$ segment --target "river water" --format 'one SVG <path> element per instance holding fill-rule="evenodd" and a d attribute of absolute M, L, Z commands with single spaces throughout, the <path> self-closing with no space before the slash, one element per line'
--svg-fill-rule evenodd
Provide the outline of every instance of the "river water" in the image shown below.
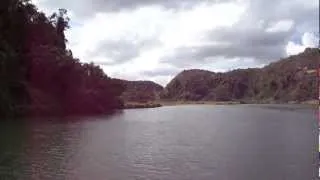
<path fill-rule="evenodd" d="M 318 134 L 316 109 L 292 105 L 223 105 L 219 106 L 205 105 L 187 105 L 183 106 L 171 106 L 152 109 L 136 109 L 126 110 L 110 116 L 58 119 L 37 119 L 16 121 L 12 122 L 4 121 L 0 122 L 0 179 L 41 180 L 160 180 L 314 180 L 318 173 L 317 166 Z"/>

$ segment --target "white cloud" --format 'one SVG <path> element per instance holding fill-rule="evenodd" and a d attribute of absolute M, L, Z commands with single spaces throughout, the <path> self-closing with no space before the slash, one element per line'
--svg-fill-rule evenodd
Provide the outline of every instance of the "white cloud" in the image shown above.
<path fill-rule="evenodd" d="M 304 46 L 311 47 L 317 47 L 318 43 L 318 39 L 315 35 L 315 34 L 308 32 L 307 32 L 303 34 L 302 39 L 302 43 Z"/>
<path fill-rule="evenodd" d="M 319 42 L 319 38 L 312 33 L 308 32 L 307 32 L 303 34 L 301 38 L 301 44 L 299 43 L 291 42 L 293 41 L 288 42 L 288 44 L 286 48 L 287 55 L 294 55 L 302 52 L 308 47 L 317 47 Z"/>
<path fill-rule="evenodd" d="M 269 28 L 266 29 L 266 32 L 279 32 L 288 31 L 293 27 L 294 23 L 294 21 L 292 20 L 281 20 L 277 22 L 272 24 Z"/>
<path fill-rule="evenodd" d="M 139 78 L 131 74 L 138 74 L 142 71 L 156 69 L 162 65 L 158 60 L 172 49 L 178 47 L 188 44 L 194 44 L 201 43 L 201 38 L 206 32 L 215 28 L 232 26 L 238 19 L 245 8 L 236 4 L 228 3 L 208 6 L 204 4 L 197 6 L 190 10 L 180 11 L 167 10 L 158 6 L 153 6 L 141 8 L 131 11 L 127 11 L 116 13 L 97 13 L 93 18 L 82 21 L 83 26 L 78 26 L 73 28 L 67 32 L 70 47 L 74 55 L 84 62 L 109 62 L 113 60 L 110 57 L 89 55 L 89 52 L 97 48 L 100 42 L 105 41 L 115 41 L 128 40 L 132 42 L 147 39 L 152 39 L 159 40 L 159 45 L 146 51 L 141 52 L 139 56 L 126 62 L 125 64 L 110 66 L 104 66 L 104 70 L 111 75 L 128 74 L 121 77 L 127 76 L 130 79 Z M 228 16 L 225 15 L 227 12 Z"/>
<path fill-rule="evenodd" d="M 196 7 L 189 11 L 184 11 L 173 14 L 166 20 L 167 24 L 163 32 L 161 33 L 160 38 L 164 43 L 167 48 L 174 48 L 185 45 L 199 42 L 201 39 L 200 37 L 206 32 L 216 28 L 225 27 L 230 27 L 238 21 L 240 16 L 244 11 L 245 7 L 240 4 L 230 3 L 226 3 L 222 4 L 215 4 L 210 6 L 203 4 Z"/>
<path fill-rule="evenodd" d="M 168 75 L 166 76 L 154 76 L 149 78 L 149 80 L 156 82 L 164 87 L 165 87 L 167 83 L 168 83 L 173 79 L 175 75 Z"/>
<path fill-rule="evenodd" d="M 220 57 L 213 57 L 212 50 L 208 49 L 205 53 L 211 55 L 185 63 L 191 68 L 200 68 L 215 71 L 224 71 L 236 68 L 258 67 L 265 63 L 252 54 L 262 49 L 267 54 L 274 54 L 271 59 L 278 56 L 279 52 L 286 51 L 288 55 L 299 53 L 309 46 L 314 47 L 317 43 L 317 38 L 310 32 L 314 30 L 311 21 L 304 20 L 305 17 L 311 18 L 307 12 L 313 12 L 318 9 L 318 2 L 310 0 L 295 0 L 291 2 L 283 0 L 277 0 L 278 7 L 271 6 L 263 0 L 250 0 L 216 1 L 218 3 L 207 3 L 211 0 L 194 0 L 186 1 L 192 5 L 188 8 L 177 8 L 182 1 L 154 0 L 150 1 L 134 0 L 129 1 L 125 0 L 114 1 L 106 0 L 80 1 L 68 0 L 32 0 L 41 10 L 49 14 L 57 10 L 57 7 L 67 8 L 71 19 L 71 29 L 65 33 L 69 41 L 68 46 L 73 52 L 74 56 L 79 58 L 83 62 L 95 62 L 101 65 L 105 72 L 110 76 L 132 80 L 142 79 L 153 80 L 164 85 L 176 74 L 165 75 L 155 74 L 148 76 L 142 73 L 148 71 L 159 72 L 164 69 L 173 72 L 177 71 L 172 67 L 174 63 L 164 64 L 160 59 L 173 53 L 175 49 L 186 47 L 196 47 L 200 48 L 211 45 L 217 45 L 225 47 L 230 47 L 218 51 Z M 301 38 L 301 43 L 294 42 L 289 39 L 294 31 L 304 34 Z M 124 59 L 117 63 L 110 54 L 125 53 L 128 51 L 132 56 L 123 55 Z M 103 53 L 103 51 L 108 52 L 108 48 L 104 50 L 103 45 L 111 42 L 115 43 L 112 45 L 114 53 Z M 108 5 L 114 5 L 116 10 L 107 9 Z M 246 54 L 245 58 L 239 58 L 238 53 Z M 116 51 L 124 41 L 125 47 Z M 208 38 L 209 32 L 217 33 Z M 152 46 L 145 42 L 156 42 Z M 186 67 L 178 66 L 178 70 Z M 148 48 L 141 48 L 142 44 Z M 238 49 L 246 49 L 245 52 Z M 224 29 L 227 33 L 223 34 Z M 246 57 L 255 57 L 251 59 Z M 115 44 L 119 43 L 119 47 Z"/>

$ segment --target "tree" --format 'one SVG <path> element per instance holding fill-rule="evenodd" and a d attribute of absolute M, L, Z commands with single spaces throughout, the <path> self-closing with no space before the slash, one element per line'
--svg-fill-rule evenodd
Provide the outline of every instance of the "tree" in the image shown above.
<path fill-rule="evenodd" d="M 34 5 L 28 0 L 5 0 L 0 2 L 0 116 L 23 115 L 37 114 L 50 115 L 84 114 L 99 113 L 106 113 L 123 106 L 119 97 L 123 90 L 120 84 L 108 77 L 99 66 L 92 64 L 82 64 L 78 59 L 74 59 L 71 50 L 66 50 L 66 43 L 65 32 L 69 27 L 69 19 L 67 15 L 67 10 L 61 9 L 48 18 L 44 13 L 38 11 Z"/>
<path fill-rule="evenodd" d="M 66 49 L 66 45 L 65 44 L 67 41 L 64 34 L 65 30 L 69 29 L 70 28 L 69 23 L 70 19 L 67 15 L 67 10 L 65 9 L 59 9 L 59 11 L 58 13 L 54 13 L 49 17 L 50 21 L 55 28 L 59 38 L 58 37 L 58 41 L 56 43 L 57 46 L 63 49 Z"/>

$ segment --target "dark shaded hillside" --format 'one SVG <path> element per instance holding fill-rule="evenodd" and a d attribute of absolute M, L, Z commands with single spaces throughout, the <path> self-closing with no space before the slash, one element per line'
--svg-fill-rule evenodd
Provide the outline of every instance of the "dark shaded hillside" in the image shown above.
<path fill-rule="evenodd" d="M 77 59 L 73 57 L 71 50 L 66 49 L 66 43 L 65 32 L 69 27 L 68 22 L 67 11 L 62 9 L 48 17 L 43 13 L 38 11 L 36 7 L 32 4 L 30 0 L 4 0 L 0 2 L 0 117 L 6 117 L 27 116 L 46 115 L 44 116 L 59 115 L 76 115 L 109 113 L 116 109 L 123 108 L 123 103 L 119 97 L 124 89 L 120 83 L 110 78 L 103 72 L 101 68 L 93 64 L 82 63 Z"/>
<path fill-rule="evenodd" d="M 201 70 L 185 70 L 177 75 L 165 88 L 161 96 L 162 99 L 167 100 L 206 101 L 224 101 L 241 100 L 255 102 L 276 102 L 303 101 L 317 99 L 317 87 L 316 74 L 307 74 L 306 69 L 315 69 L 319 67 L 320 59 L 320 53 L 319 49 L 315 49 L 307 48 L 304 52 L 294 56 L 289 57 L 273 63 L 260 69 L 256 68 L 248 69 L 239 69 L 224 73 L 217 73 Z"/>
<path fill-rule="evenodd" d="M 147 102 L 154 101 L 157 99 L 159 99 L 159 94 L 163 91 L 163 87 L 160 85 L 151 81 L 134 81 L 120 80 L 123 85 L 125 88 L 125 89 L 121 96 L 125 103 L 126 102 Z"/>

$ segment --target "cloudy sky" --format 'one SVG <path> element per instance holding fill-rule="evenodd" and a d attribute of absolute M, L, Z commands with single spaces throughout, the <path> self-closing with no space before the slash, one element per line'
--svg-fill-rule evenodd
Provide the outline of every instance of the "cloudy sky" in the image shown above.
<path fill-rule="evenodd" d="M 319 2 L 315 0 L 90 0 L 33 0 L 40 10 L 50 14 L 60 8 L 66 8 L 69 14 L 71 29 L 66 33 L 69 41 L 68 47 L 73 51 L 74 56 L 78 58 L 83 62 L 93 62 L 100 65 L 109 76 L 131 80 L 152 80 L 163 85 L 167 84 L 170 79 L 183 69 L 197 68 L 220 72 L 226 71 L 237 68 L 260 67 L 282 57 L 299 53 L 307 47 L 317 47 L 319 39 Z"/>

